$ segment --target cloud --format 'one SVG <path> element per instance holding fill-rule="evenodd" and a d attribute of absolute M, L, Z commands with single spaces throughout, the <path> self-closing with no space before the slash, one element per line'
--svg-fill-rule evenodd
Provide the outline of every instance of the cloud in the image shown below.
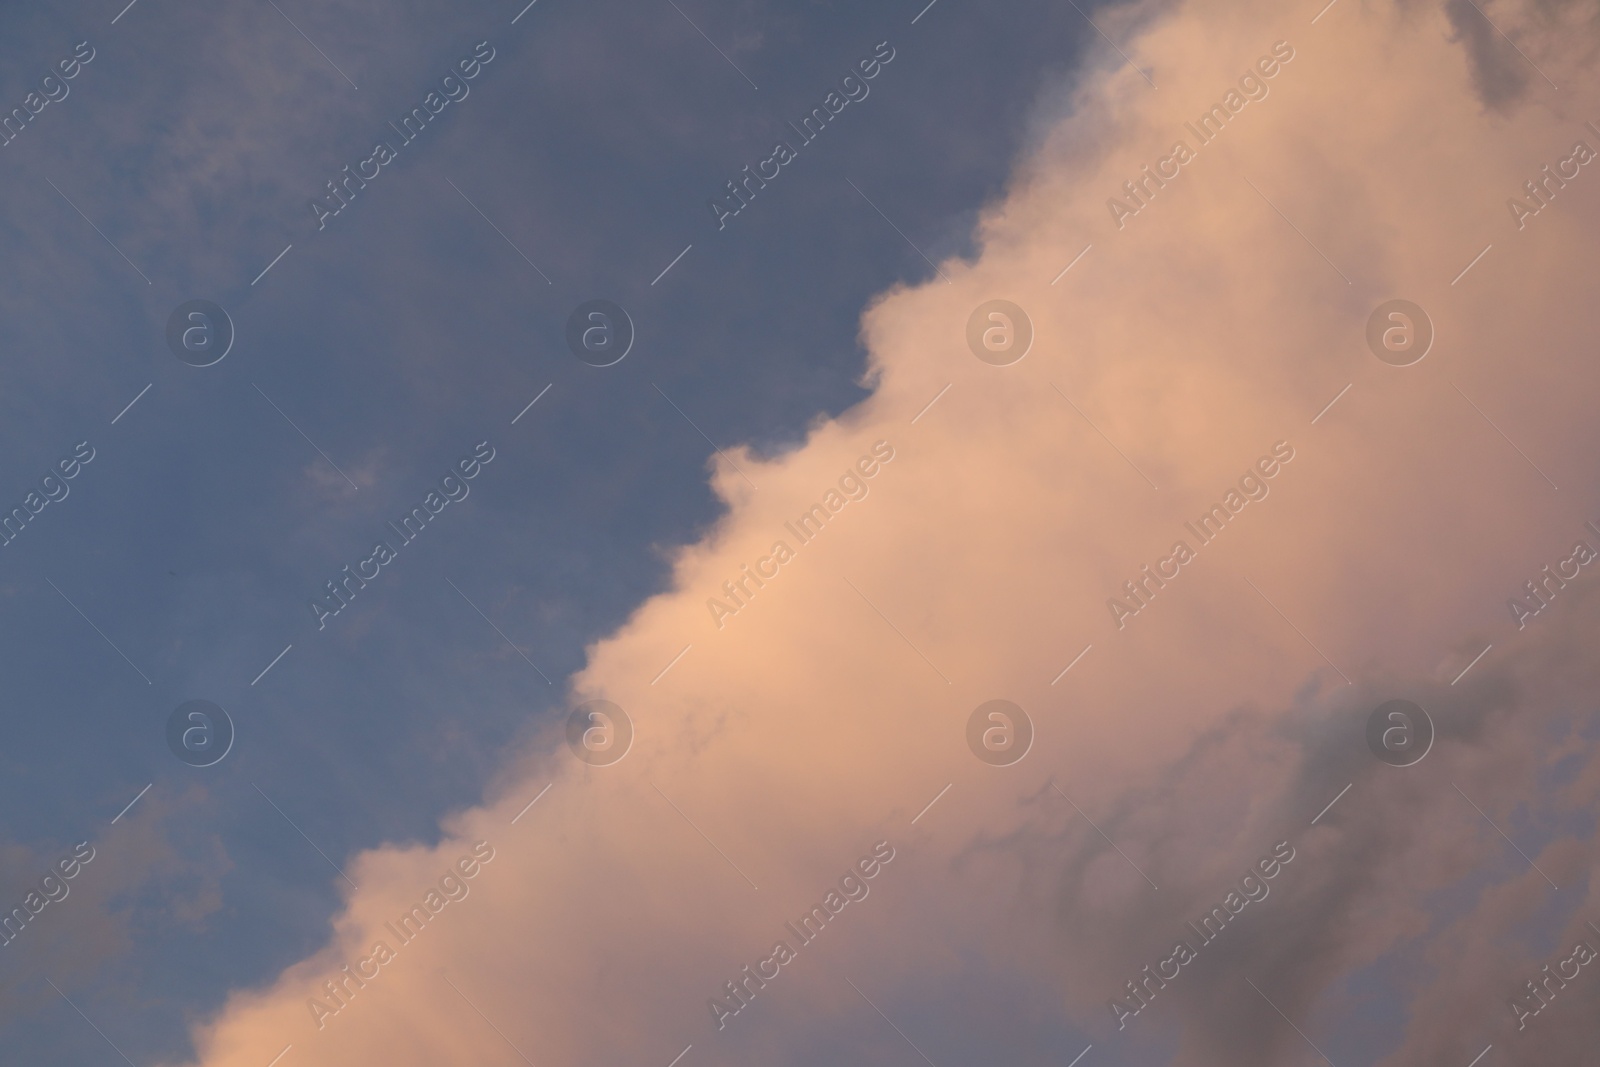
<path fill-rule="evenodd" d="M 14 843 L 0 847 L 0 917 L 8 922 L 0 955 L 1 1020 L 8 1024 L 32 1018 L 59 1001 L 57 993 L 40 980 L 46 978 L 70 995 L 111 975 L 119 979 L 138 930 L 153 925 L 206 930 L 221 904 L 220 882 L 233 866 L 218 837 L 195 828 L 194 812 L 208 801 L 199 789 L 176 794 L 154 790 L 124 819 L 77 839 L 36 848 Z"/>
<path fill-rule="evenodd" d="M 257 1067 L 290 1045 L 288 1065 L 444 1062 L 667 1063 L 687 1045 L 711 1060 L 801 1062 L 833 1040 L 904 1055 L 887 1016 L 932 1048 L 964 1042 L 961 989 L 974 971 L 1020 975 L 1018 1018 L 1054 1015 L 1114 1054 L 1193 1064 L 1264 1062 L 1300 1047 L 1289 1017 L 1331 1053 L 1432 1060 L 1507 1041 L 1505 998 L 1540 956 L 1530 946 L 1571 941 L 1593 843 L 1591 774 L 1559 776 L 1594 743 L 1572 712 L 1594 681 L 1580 650 L 1596 631 L 1587 576 L 1523 631 L 1504 604 L 1584 531 L 1597 480 L 1588 281 L 1596 176 L 1582 169 L 1521 229 L 1505 203 L 1584 138 L 1593 36 L 1507 19 L 1563 91 L 1486 68 L 1454 7 L 1336 5 L 1321 16 L 1244 3 L 1188 6 L 1110 27 L 1136 66 L 1096 66 L 980 226 L 979 255 L 923 285 L 886 292 L 862 317 L 872 395 L 779 457 L 732 450 L 711 471 L 728 516 L 674 559 L 674 584 L 593 649 L 571 695 L 622 706 L 637 731 L 626 759 L 603 768 L 575 760 L 555 722 L 433 846 L 377 848 L 345 867 L 355 884 L 328 946 L 259 990 L 238 991 L 194 1036 L 205 1067 Z M 1120 1031 L 1107 1003 L 1281 841 L 1296 857 L 1198 960 Z M 877 841 L 897 858 L 723 1028 L 709 1006 Z M 1415 768 L 1388 767 L 1365 749 L 1366 715 L 1394 696 L 1421 702 L 1438 726 L 1437 750 Z M 1023 761 L 1001 769 L 976 760 L 964 740 L 973 708 L 998 697 L 1028 709 L 1037 737 Z M 1437 336 L 1426 359 L 1403 369 L 1378 360 L 1364 340 L 1375 307 L 1396 297 L 1422 305 Z M 967 342 L 973 309 L 995 298 L 1020 304 L 1032 322 L 1032 349 L 1009 367 L 977 359 Z M 495 856 L 403 946 L 391 928 L 478 841 Z M 1559 1000 L 1536 1023 L 1546 1060 L 1590 1037 Z M 1386 966 L 1397 1008 L 1353 998 L 1347 983 Z M 1233 492 L 1221 533 L 1202 539 L 1192 527 Z M 1340 1012 L 1382 1020 L 1365 1035 L 1332 1032 Z M 1181 541 L 1193 557 L 1160 582 L 1149 578 Z M 1507 849 L 1492 818 L 1565 893 Z M 815 504 L 827 518 L 819 534 L 799 530 Z"/>

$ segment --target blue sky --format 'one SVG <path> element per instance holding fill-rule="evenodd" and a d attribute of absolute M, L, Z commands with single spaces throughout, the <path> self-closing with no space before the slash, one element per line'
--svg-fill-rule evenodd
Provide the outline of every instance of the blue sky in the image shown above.
<path fill-rule="evenodd" d="M 522 14 L 503 4 L 268 4 L 211 12 L 143 0 L 127 10 L 79 2 L 3 12 L 1 98 L 15 102 L 85 39 L 95 56 L 0 157 L 8 203 L 0 239 L 14 273 L 0 301 L 8 326 L 0 484 L 17 503 L 56 461 L 87 440 L 96 457 L 0 558 L 12 708 L 0 785 L 9 887 L 32 881 L 66 843 L 104 838 L 112 817 L 150 782 L 170 854 L 121 885 L 119 938 L 85 972 L 64 958 L 34 974 L 8 959 L 6 1043 L 39 1063 L 100 1064 L 106 1047 L 62 1021 L 68 1009 L 40 979 L 51 976 L 138 1061 L 183 1050 L 186 1018 L 214 1009 L 225 989 L 257 983 L 319 943 L 337 901 L 329 867 L 263 793 L 333 860 L 383 842 L 433 837 L 439 815 L 475 800 L 501 754 L 555 706 L 585 647 L 665 580 L 664 548 L 692 540 L 718 513 L 704 483 L 709 444 L 791 447 L 816 415 L 837 412 L 863 396 L 856 316 L 874 292 L 932 274 L 925 260 L 966 251 L 976 209 L 1001 191 L 1042 99 L 1077 63 L 1089 27 L 1073 9 L 1024 2 L 965 12 L 948 0 L 913 20 L 919 6 L 806 3 L 537 4 Z M 481 440 L 498 451 L 470 491 L 321 632 L 306 603 Z M 483 39 L 496 55 L 456 103 L 320 233 L 306 202 Z M 777 140 L 883 40 L 895 59 L 760 198 L 719 233 L 705 201 Z M 162 729 L 172 707 L 195 697 L 222 704 L 237 725 L 236 749 L 216 768 L 187 768 L 166 751 Z M 625 362 L 601 371 L 576 361 L 562 343 L 567 314 L 597 296 L 623 304 L 639 334 Z M 238 332 L 227 358 L 203 370 L 181 364 L 163 343 L 167 315 L 191 298 L 220 303 Z M 547 685 L 446 581 L 450 580 L 557 685 Z M 193 896 L 205 918 L 177 921 L 164 893 Z M 257 685 L 250 682 L 286 645 L 294 646 Z"/>
<path fill-rule="evenodd" d="M 1576 576 L 1524 627 L 1505 600 L 1597 528 L 1589 236 L 1600 213 L 1582 170 L 1524 227 L 1502 201 L 1587 127 L 1600 22 L 1573 3 L 1234 4 L 739 0 L 333 3 L 257 0 L 215 11 L 147 0 L 0 11 L 0 107 L 33 115 L 0 153 L 3 358 L 0 369 L 0 513 L 29 517 L 1 552 L 0 906 L 38 912 L 0 951 L 0 1041 L 22 1063 L 312 1067 L 440 1061 L 679 1064 L 853 1062 L 1107 1065 L 1356 1062 L 1554 1062 L 1598 1033 L 1567 994 L 1522 1037 L 1506 999 L 1597 920 L 1592 640 L 1600 599 Z M 463 904 L 329 1030 L 303 1010 L 310 989 L 480 833 L 500 851 Z M 865 900 L 725 1032 L 706 1027 L 705 998 L 880 837 L 900 851 Z M 1115 1025 L 1123 984 L 1279 841 L 1300 858 L 1127 1032 Z M 885 460 L 870 489 L 723 625 L 704 602 L 869 449 Z M 1106 598 L 1265 453 L 1294 445 L 1270 491 L 1126 618 Z M 1282 69 L 1198 156 L 1120 217 L 1108 197 L 1271 50 Z M 626 764 L 572 760 L 565 720 L 580 695 L 625 704 L 636 733 Z M 1437 733 L 1427 764 L 1397 769 L 1368 748 L 1367 717 L 1397 696 L 1426 705 Z M 573 313 L 602 300 L 626 310 L 634 341 L 621 363 L 594 367 L 568 348 Z M 169 748 L 173 712 L 195 700 L 225 708 L 234 737 L 220 762 L 194 767 Z M 969 717 L 998 698 L 1032 716 L 1028 757 L 997 764 L 970 746 Z M 1397 298 L 1437 328 L 1428 357 L 1407 364 L 1373 349 L 1368 316 Z M 171 316 L 198 300 L 227 313 L 232 347 L 208 367 L 169 348 Z M 973 317 L 999 300 L 1030 317 L 1026 358 L 1000 361 L 972 349 Z M 331 216 L 328 184 L 376 153 L 395 153 Z M 382 564 L 335 615 L 312 605 L 369 557 Z M 733 216 L 727 183 L 776 165 Z M 435 115 L 410 142 L 394 127 L 418 106 Z M 413 541 L 393 528 L 419 506 L 432 516 Z M 796 129 L 818 107 L 834 115 L 813 141 Z"/>

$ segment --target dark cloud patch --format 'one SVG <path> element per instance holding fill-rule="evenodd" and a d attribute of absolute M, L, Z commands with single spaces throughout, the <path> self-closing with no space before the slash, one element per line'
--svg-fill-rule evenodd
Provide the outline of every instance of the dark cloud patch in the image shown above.
<path fill-rule="evenodd" d="M 1522 97 L 1532 75 L 1527 63 L 1491 23 L 1484 13 L 1469 0 L 1451 0 L 1445 6 L 1445 12 L 1455 32 L 1455 40 L 1462 44 L 1471 65 L 1473 85 L 1485 106 L 1494 109 L 1505 109 Z"/>
<path fill-rule="evenodd" d="M 969 844 L 958 870 L 1014 870 L 1019 915 L 1047 910 L 1056 925 L 1047 943 L 1007 946 L 1049 975 L 1067 1010 L 1101 1046 L 1138 1061 L 1176 1042 L 1171 1063 L 1207 1067 L 1311 1055 L 1285 1014 L 1337 1062 L 1468 1061 L 1487 1044 L 1525 1049 L 1542 1062 L 1577 1062 L 1596 1028 L 1570 993 L 1519 1032 L 1507 1000 L 1578 939 L 1600 946 L 1586 919 L 1600 923 L 1587 874 L 1600 854 L 1592 808 L 1597 792 L 1594 699 L 1600 671 L 1584 651 L 1600 634 L 1600 596 L 1586 586 L 1543 631 L 1520 637 L 1458 686 L 1419 678 L 1358 681 L 1356 688 L 1310 689 L 1296 706 L 1272 713 L 1240 707 L 1203 734 L 1180 759 L 1127 786 L 1113 808 L 1091 808 L 1098 832 L 1048 783 L 1022 800 L 1031 816 L 1013 832 Z M 1393 767 L 1373 757 L 1364 738 L 1367 716 L 1381 703 L 1400 695 L 1427 708 L 1438 732 L 1431 752 L 1413 767 Z M 1294 849 L 1294 858 L 1208 943 L 1195 928 L 1280 841 Z M 1388 1022 L 1359 1034 L 1319 1024 L 1354 1012 Z M 1169 982 L 1155 981 L 1180 940 L 1196 952 Z M 1388 1001 L 1367 1003 L 1351 976 L 1360 976 Z M 1132 980 L 1147 997 L 1143 1007 L 1127 987 Z M 1115 1000 L 1139 1011 L 1125 1016 L 1109 1006 Z M 1157 891 L 1142 879 L 1130 859 L 1160 885 Z"/>

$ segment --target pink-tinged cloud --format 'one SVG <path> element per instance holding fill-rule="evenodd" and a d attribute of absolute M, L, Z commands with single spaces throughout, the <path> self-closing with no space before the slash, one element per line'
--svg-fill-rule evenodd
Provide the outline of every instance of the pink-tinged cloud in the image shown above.
<path fill-rule="evenodd" d="M 448 819 L 440 846 L 377 848 L 345 867 L 356 885 L 326 947 L 260 990 L 240 991 L 194 1034 L 205 1067 L 344 1065 L 669 1063 L 810 1062 L 834 1040 L 883 1063 L 987 1041 L 995 1058 L 1065 1062 L 1016 1035 L 1055 1024 L 1132 1063 L 1312 1062 L 1312 1050 L 1464 1064 L 1486 1044 L 1529 1050 L 1528 1062 L 1570 1062 L 1595 1038 L 1575 989 L 1518 1032 L 1506 999 L 1583 934 L 1594 842 L 1592 758 L 1594 575 L 1581 566 L 1521 628 L 1507 601 L 1572 553 L 1600 512 L 1592 257 L 1600 173 L 1575 147 L 1600 148 L 1582 101 L 1593 99 L 1595 22 L 1579 5 L 1481 5 L 1506 37 L 1484 35 L 1463 6 L 1341 2 L 1322 12 L 1262 2 L 1097 12 L 1100 27 L 1119 43 L 1039 122 L 1045 133 L 981 223 L 980 254 L 865 310 L 871 396 L 780 458 L 735 451 L 712 472 L 728 516 L 676 558 L 674 590 L 646 601 L 572 682 L 572 703 L 604 698 L 625 709 L 636 734 L 623 761 L 598 767 L 574 758 L 559 722 L 505 768 L 481 806 Z M 1366 749 L 1367 715 L 1395 697 L 1423 704 L 1438 734 L 1422 764 L 1393 768 Z M 967 749 L 968 717 L 992 698 L 1024 707 L 1036 734 L 1021 762 L 992 767 Z M 1368 318 L 1394 298 L 1419 304 L 1432 324 L 1432 348 L 1410 367 L 1367 348 Z M 1018 304 L 1031 320 L 1031 349 L 1006 367 L 969 349 L 969 318 L 991 299 Z M 1014 1024 L 956 995 L 977 974 L 1014 982 Z M 789 929 L 817 903 L 828 921 L 812 941 Z M 1220 905 L 1216 939 L 1184 932 Z M 393 928 L 416 905 L 419 934 Z M 1379 1019 L 1355 1037 L 1336 1022 Z"/>

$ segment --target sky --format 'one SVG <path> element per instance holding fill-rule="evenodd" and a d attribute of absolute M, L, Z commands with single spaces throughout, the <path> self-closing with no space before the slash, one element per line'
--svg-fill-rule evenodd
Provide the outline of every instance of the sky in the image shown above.
<path fill-rule="evenodd" d="M 1600 518 L 1592 268 L 1600 19 L 1578 2 L 889 3 L 863 12 L 830 3 L 251 5 L 214 13 L 143 0 L 0 12 L 5 261 L 0 619 L 10 700 L 0 799 L 0 1039 L 27 1063 L 161 1067 L 477 1064 L 1342 1064 L 1576 1062 L 1600 1032 L 1583 1005 L 1600 956 L 1594 642 Z"/>

